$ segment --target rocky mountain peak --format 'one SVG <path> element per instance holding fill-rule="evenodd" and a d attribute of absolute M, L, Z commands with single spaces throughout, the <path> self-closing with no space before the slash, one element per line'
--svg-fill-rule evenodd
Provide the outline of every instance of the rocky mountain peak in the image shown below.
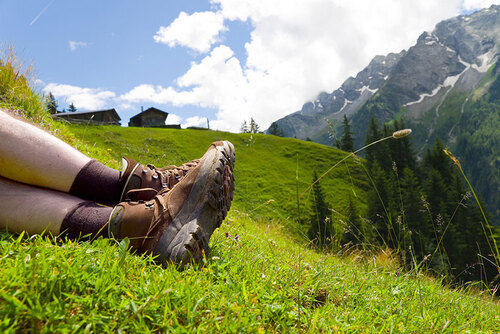
<path fill-rule="evenodd" d="M 368 125 L 372 116 L 380 123 L 401 119 L 413 130 L 412 137 L 415 151 L 421 156 L 430 145 L 438 138 L 452 150 L 462 154 L 461 158 L 465 166 L 474 166 L 473 183 L 483 192 L 488 207 L 495 213 L 495 220 L 500 224 L 498 193 L 500 186 L 500 174 L 498 170 L 498 144 L 500 136 L 497 125 L 500 96 L 500 66 L 496 66 L 500 53 L 500 5 L 491 7 L 468 15 L 462 15 L 440 22 L 434 30 L 422 33 L 414 45 L 406 51 L 374 57 L 368 65 L 354 77 L 347 78 L 339 88 L 330 93 L 323 92 L 312 102 L 305 103 L 301 110 L 278 120 L 277 123 L 286 136 L 308 139 L 329 145 L 334 142 L 329 125 L 333 124 L 337 137 L 341 130 L 341 121 L 344 115 L 348 116 L 355 139 L 355 148 L 363 145 Z M 471 127 L 470 120 L 475 122 Z"/>
<path fill-rule="evenodd" d="M 379 96 L 385 96 L 386 110 L 385 117 L 390 117 L 402 108 L 407 108 L 410 114 L 418 114 L 435 103 L 448 91 L 455 87 L 460 90 L 464 91 L 473 89 L 500 55 L 500 6 L 492 6 L 488 9 L 482 10 L 469 15 L 462 15 L 440 22 L 433 31 L 423 32 L 417 40 L 416 44 L 407 51 L 375 56 L 368 65 L 354 77 L 347 78 L 341 86 L 330 93 L 322 91 L 314 101 L 306 102 L 300 110 L 276 121 L 286 135 L 304 139 L 308 137 L 319 142 L 327 141 L 327 125 L 324 119 L 339 120 L 345 115 L 352 118 L 368 102 Z"/>

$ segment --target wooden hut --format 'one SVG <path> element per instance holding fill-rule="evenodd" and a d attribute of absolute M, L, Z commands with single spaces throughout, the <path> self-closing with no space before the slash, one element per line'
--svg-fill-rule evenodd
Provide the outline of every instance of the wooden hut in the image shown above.
<path fill-rule="evenodd" d="M 63 119 L 71 123 L 87 124 L 100 125 L 121 125 L 120 123 L 121 119 L 114 108 L 111 109 L 94 111 L 69 112 L 53 114 L 52 117 L 57 118 Z"/>
<path fill-rule="evenodd" d="M 171 127 L 165 125 L 166 120 L 168 116 L 168 113 L 153 107 L 147 109 L 136 115 L 131 118 L 128 124 L 131 127 Z"/>

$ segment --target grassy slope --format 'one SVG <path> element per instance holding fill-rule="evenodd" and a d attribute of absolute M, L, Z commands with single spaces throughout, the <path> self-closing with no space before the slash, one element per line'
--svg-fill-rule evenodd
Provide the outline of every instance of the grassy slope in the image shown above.
<path fill-rule="evenodd" d="M 312 332 L 324 331 L 357 332 L 407 332 L 422 333 L 471 331 L 476 332 L 495 332 L 500 324 L 500 306 L 483 297 L 464 292 L 450 291 L 422 275 L 402 274 L 394 267 L 394 261 L 381 255 L 371 260 L 353 257 L 343 258 L 319 254 L 304 248 L 280 229 L 279 225 L 253 221 L 233 213 L 225 225 L 215 233 L 212 239 L 212 258 L 198 268 L 189 268 L 182 272 L 171 266 L 164 269 L 150 263 L 148 259 L 130 255 L 122 245 L 113 244 L 101 239 L 93 243 L 55 245 L 48 240 L 41 238 L 14 240 L 4 237 L 0 244 L 1 249 L 0 332 L 10 332 L 32 329 L 53 332 L 75 331 L 114 332 L 120 329 L 126 332 L 173 331 L 178 332 Z M 239 242 L 224 234 L 240 234 Z"/>
<path fill-rule="evenodd" d="M 315 144 L 266 136 L 256 136 L 255 142 L 247 146 L 249 136 L 215 132 L 142 129 L 124 129 L 112 127 L 70 127 L 79 139 L 73 143 L 93 156 L 117 166 L 120 153 L 128 147 L 127 154 L 145 162 L 176 163 L 199 156 L 211 140 L 229 139 L 236 143 L 238 190 L 235 196 L 235 208 L 212 239 L 210 258 L 199 267 L 180 271 L 173 267 L 161 268 L 151 263 L 150 259 L 131 255 L 126 250 L 126 245 L 102 240 L 92 243 L 55 242 L 53 238 L 34 237 L 30 239 L 4 234 L 0 240 L 0 331 L 4 332 L 34 329 L 50 332 L 77 331 L 140 331 L 217 332 L 296 331 L 387 332 L 391 330 L 413 332 L 459 331 L 494 332 L 500 325 L 500 304 L 470 291 L 452 291 L 444 288 L 437 282 L 417 273 L 403 274 L 398 270 L 396 261 L 388 255 L 339 257 L 319 254 L 311 250 L 277 221 L 262 218 L 268 215 L 286 216 L 294 207 L 295 151 L 312 155 L 299 161 L 299 167 L 310 180 L 311 166 L 318 164 L 330 165 L 333 161 L 313 162 L 319 152 L 330 154 L 336 160 L 338 152 Z M 261 219 L 253 219 L 246 215 L 247 211 L 270 198 L 277 199 L 261 213 Z M 352 164 L 350 171 L 354 175 L 359 168 Z M 267 183 L 281 186 L 260 189 Z M 286 165 L 271 168 L 279 160 Z M 343 187 L 349 188 L 349 181 Z"/>
<path fill-rule="evenodd" d="M 295 233 L 290 233 L 291 220 L 265 217 L 294 217 L 296 153 L 300 153 L 299 184 L 302 190 L 310 181 L 313 169 L 320 171 L 340 159 L 339 152 L 313 144 L 271 137 L 226 134 L 213 132 L 173 131 L 168 130 L 69 127 L 53 122 L 41 111 L 39 97 L 26 98 L 25 82 L 17 76 L 11 76 L 0 63 L 0 107 L 13 109 L 95 158 L 117 168 L 120 154 L 126 154 L 141 161 L 162 164 L 177 163 L 200 156 L 211 141 L 218 139 L 231 139 L 237 146 L 237 189 L 234 206 L 223 226 L 216 231 L 211 241 L 212 252 L 209 258 L 198 267 L 181 271 L 173 266 L 162 268 L 153 264 L 150 258 L 131 255 L 127 250 L 127 243 L 100 239 L 92 243 L 63 242 L 54 237 L 15 235 L 0 231 L 0 332 L 152 332 L 163 331 L 186 332 L 315 332 L 322 331 L 355 332 L 495 332 L 500 326 L 500 304 L 488 298 L 487 293 L 479 294 L 472 291 L 452 291 L 420 273 L 401 273 L 395 260 L 387 254 L 340 257 L 316 253 Z M 366 184 L 359 167 L 354 164 L 350 167 L 352 183 L 343 166 L 332 173 L 341 177 L 323 181 L 333 208 L 349 193 L 355 191 L 363 208 L 363 190 Z M 275 199 L 272 204 L 255 209 L 267 199 Z"/>
<path fill-rule="evenodd" d="M 106 154 L 100 159 L 118 169 L 121 156 L 125 155 L 144 163 L 152 163 L 157 166 L 177 164 L 200 157 L 212 142 L 218 140 L 229 140 L 235 145 L 237 161 L 235 171 L 236 185 L 233 209 L 247 213 L 251 212 L 254 217 L 270 217 L 289 222 L 287 226 L 296 228 L 297 207 L 296 200 L 297 182 L 301 193 L 313 180 L 313 172 L 323 173 L 332 165 L 344 157 L 346 153 L 329 147 L 310 142 L 264 135 L 236 134 L 213 131 L 161 129 L 123 128 L 114 126 L 100 127 L 73 126 L 70 128 L 84 142 L 78 147 L 85 152 L 90 148 L 100 147 L 105 148 Z M 320 181 L 321 185 L 326 192 L 327 202 L 338 212 L 344 211 L 349 196 L 355 198 L 361 212 L 365 211 L 365 191 L 369 185 L 363 170 L 359 163 L 349 158 L 345 164 L 340 165 Z M 307 192 L 303 197 L 301 214 L 302 218 L 309 217 L 311 200 Z M 296 183 L 296 172 L 298 164 L 299 179 Z M 300 231 L 305 232 L 308 226 L 301 226 Z M 266 205 L 261 205 L 270 200 L 274 200 Z"/>

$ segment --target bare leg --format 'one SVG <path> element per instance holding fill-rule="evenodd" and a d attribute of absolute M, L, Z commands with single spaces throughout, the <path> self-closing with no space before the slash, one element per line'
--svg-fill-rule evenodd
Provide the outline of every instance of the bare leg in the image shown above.
<path fill-rule="evenodd" d="M 62 192 L 39 188 L 19 183 L 0 177 L 0 228 L 19 233 L 25 231 L 31 234 L 49 232 L 55 235 L 59 234 L 62 222 L 70 210 L 85 201 L 81 199 Z"/>
<path fill-rule="evenodd" d="M 10 179 L 24 183 L 66 192 L 70 189 L 77 174 L 91 159 L 59 139 L 34 126 L 10 116 L 6 111 L 0 109 L 0 175 Z M 26 208 L 26 203 L 36 203 L 36 200 L 21 201 L 23 210 Z M 1 211 L 6 202 L 2 200 L 0 204 Z M 1 199 L 5 194 L 0 194 Z"/>

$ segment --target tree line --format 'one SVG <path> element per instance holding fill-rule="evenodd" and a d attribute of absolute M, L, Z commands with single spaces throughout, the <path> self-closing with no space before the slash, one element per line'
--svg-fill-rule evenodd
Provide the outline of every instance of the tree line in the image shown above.
<path fill-rule="evenodd" d="M 72 101 L 70 104 L 67 110 L 63 108 L 61 111 L 56 110 L 59 106 L 54 96 L 51 92 L 49 92 L 45 99 L 45 103 L 46 107 L 50 114 L 62 113 L 67 112 L 75 112 L 78 110 L 77 109 Z"/>
<path fill-rule="evenodd" d="M 489 284 L 500 281 L 498 263 L 491 246 L 493 241 L 490 235 L 485 231 L 483 218 L 479 209 L 457 168 L 445 153 L 443 144 L 437 137 L 434 144 L 419 161 L 412 146 L 411 137 L 405 137 L 397 140 L 390 140 L 368 147 L 365 152 L 365 167 L 372 185 L 367 197 L 368 210 L 365 217 L 360 215 L 352 198 L 348 199 L 341 218 L 335 218 L 325 200 L 324 192 L 319 182 L 314 185 L 312 191 L 314 217 L 310 217 L 309 237 L 319 247 L 328 248 L 334 245 L 351 245 L 355 247 L 388 247 L 396 251 L 407 266 L 422 266 L 445 278 L 450 283 L 474 281 L 482 281 Z M 405 128 L 404 120 L 397 120 L 380 126 L 372 116 L 365 137 L 365 145 L 390 135 L 395 131 Z M 347 151 L 353 151 L 353 137 L 347 117 L 344 117 L 342 137 L 335 141 L 334 145 Z"/>

